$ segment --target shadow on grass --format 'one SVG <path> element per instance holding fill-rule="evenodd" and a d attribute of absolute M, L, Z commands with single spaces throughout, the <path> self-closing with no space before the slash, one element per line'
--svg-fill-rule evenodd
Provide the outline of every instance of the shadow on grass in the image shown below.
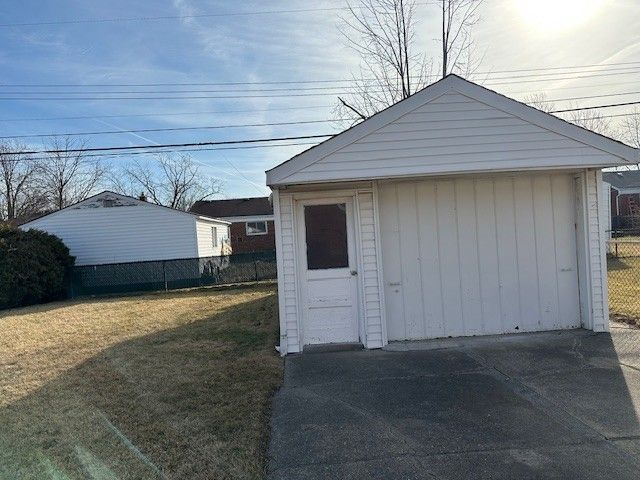
<path fill-rule="evenodd" d="M 0 409 L 0 478 L 66 479 L 71 478 L 113 479 L 126 478 L 188 478 L 192 479 L 259 478 L 263 475 L 270 397 L 282 380 L 282 363 L 274 349 L 278 335 L 276 294 L 227 308 L 206 319 L 118 344 L 63 374 L 34 392 Z M 174 295 L 184 298 L 189 292 L 162 294 L 164 301 Z M 44 308 L 57 308 L 54 303 Z"/>
<path fill-rule="evenodd" d="M 626 262 L 625 261 L 624 257 L 616 257 L 611 255 L 607 255 L 607 267 L 608 271 L 612 271 L 627 270 L 635 267 Z"/>

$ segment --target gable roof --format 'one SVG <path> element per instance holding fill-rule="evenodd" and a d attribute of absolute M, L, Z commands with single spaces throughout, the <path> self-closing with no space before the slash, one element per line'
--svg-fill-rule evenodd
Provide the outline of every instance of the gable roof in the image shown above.
<path fill-rule="evenodd" d="M 224 224 L 230 224 L 223 220 L 180 210 L 153 203 L 129 196 L 106 190 L 105 190 L 78 202 L 77 202 L 62 209 L 47 213 L 21 224 L 22 228 L 29 228 L 30 224 L 37 222 L 41 219 L 79 209 L 93 202 L 101 200 L 114 200 L 123 202 L 122 206 L 129 206 L 140 205 L 162 209 L 171 214 L 186 215 L 208 221 L 216 222 Z"/>
<path fill-rule="evenodd" d="M 603 180 L 606 182 L 619 189 L 640 188 L 640 170 L 631 170 L 627 171 L 619 171 L 603 172 Z"/>
<path fill-rule="evenodd" d="M 201 201 L 196 201 L 189 211 L 202 214 L 219 218 L 243 216 L 273 215 L 273 207 L 268 197 L 255 197 L 253 198 L 242 198 L 221 200 Z"/>
<path fill-rule="evenodd" d="M 275 186 L 302 183 L 315 183 L 468 172 L 529 170 L 537 169 L 603 167 L 638 162 L 638 151 L 623 143 L 583 128 L 454 75 L 448 76 L 337 135 L 299 154 L 266 172 L 268 185 Z"/>

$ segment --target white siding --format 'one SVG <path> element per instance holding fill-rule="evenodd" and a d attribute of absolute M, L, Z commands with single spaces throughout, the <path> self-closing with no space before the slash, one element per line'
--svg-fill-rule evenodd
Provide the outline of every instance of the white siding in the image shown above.
<path fill-rule="evenodd" d="M 596 332 L 609 331 L 608 289 L 607 280 L 605 223 L 606 215 L 602 192 L 603 188 L 602 175 L 601 170 L 587 170 L 585 175 L 587 214 L 587 225 L 589 258 L 590 262 L 589 268 L 590 274 L 592 323 L 589 327 Z"/>
<path fill-rule="evenodd" d="M 131 206 L 125 206 L 76 209 L 72 207 L 29 223 L 26 227 L 47 231 L 61 238 L 76 258 L 77 265 L 129 262 L 152 260 L 197 257 L 198 253 L 196 242 L 195 216 L 173 212 L 167 209 L 148 205 L 139 204 Z"/>
<path fill-rule="evenodd" d="M 328 182 L 366 180 L 461 173 L 494 172 L 533 170 L 598 168 L 638 163 L 638 150 L 540 111 L 456 76 L 450 75 L 402 101 L 268 171 L 267 182 L 270 186 Z"/>
<path fill-rule="evenodd" d="M 473 171 L 487 170 L 500 171 L 533 168 L 538 169 L 620 163 L 619 159 L 608 153 L 527 121 L 515 115 L 452 91 L 426 103 L 347 145 L 316 160 L 288 177 L 287 183 L 326 181 L 337 178 L 348 179 L 381 178 Z"/>
<path fill-rule="evenodd" d="M 280 347 L 283 354 L 299 352 L 300 348 L 297 275 L 296 275 L 294 211 L 292 195 L 278 192 L 274 197 L 274 208 L 276 235 L 276 250 L 278 269 L 278 289 L 280 312 L 281 343 Z"/>
<path fill-rule="evenodd" d="M 198 257 L 217 256 L 222 255 L 222 251 L 223 241 L 229 238 L 229 226 L 226 224 L 199 219 L 197 219 L 196 224 L 198 252 Z M 213 246 L 212 227 L 215 227 L 217 231 L 217 240 L 216 247 Z"/>
<path fill-rule="evenodd" d="M 380 184 L 380 201 L 384 282 L 388 338 L 392 340 L 416 339 L 574 328 L 581 325 L 578 292 L 573 176 L 565 174 L 545 174 L 432 180 Z"/>
<path fill-rule="evenodd" d="M 377 236 L 376 215 L 373 192 L 367 191 L 357 192 L 358 225 L 359 233 L 359 244 L 357 248 L 359 256 L 360 272 L 359 279 L 361 283 L 362 307 L 360 318 L 364 321 L 365 331 L 365 338 L 364 342 L 367 348 L 379 348 L 383 346 L 383 314 L 380 289 L 381 279 L 379 269 L 380 240 Z"/>

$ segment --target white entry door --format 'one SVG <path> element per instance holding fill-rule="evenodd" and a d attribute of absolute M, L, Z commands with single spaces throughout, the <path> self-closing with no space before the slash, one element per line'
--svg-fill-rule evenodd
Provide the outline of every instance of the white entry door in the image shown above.
<path fill-rule="evenodd" d="M 336 198 L 338 199 L 308 200 L 298 202 L 298 227 L 301 289 L 303 305 L 303 345 L 358 342 L 358 294 L 353 213 L 353 202 L 351 198 Z"/>

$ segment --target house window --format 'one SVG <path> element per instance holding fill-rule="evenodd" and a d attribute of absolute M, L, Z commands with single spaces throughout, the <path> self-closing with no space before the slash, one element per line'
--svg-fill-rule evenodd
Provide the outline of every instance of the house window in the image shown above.
<path fill-rule="evenodd" d="M 213 248 L 217 248 L 218 246 L 218 236 L 217 227 L 211 227 L 212 242 L 212 246 Z"/>
<path fill-rule="evenodd" d="M 253 235 L 264 235 L 268 233 L 267 228 L 267 221 L 260 221 L 258 222 L 246 222 L 246 234 L 250 236 Z"/>

